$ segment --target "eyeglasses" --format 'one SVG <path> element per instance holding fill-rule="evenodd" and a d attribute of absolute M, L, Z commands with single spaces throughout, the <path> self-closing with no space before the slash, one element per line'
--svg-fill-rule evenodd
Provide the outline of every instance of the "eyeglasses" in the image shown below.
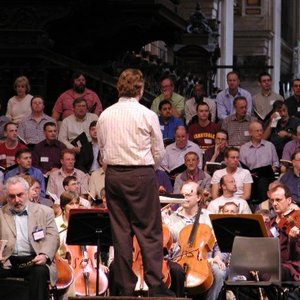
<path fill-rule="evenodd" d="M 16 194 L 8 194 L 8 198 L 11 200 L 14 200 L 16 198 L 20 198 L 24 197 L 25 193 L 23 192 Z"/>

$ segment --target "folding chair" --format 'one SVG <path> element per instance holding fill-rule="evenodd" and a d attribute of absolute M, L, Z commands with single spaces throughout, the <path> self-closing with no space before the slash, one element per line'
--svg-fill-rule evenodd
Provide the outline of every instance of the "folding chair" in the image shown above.
<path fill-rule="evenodd" d="M 226 299 L 226 290 L 228 289 L 233 290 L 238 300 L 238 291 L 240 287 L 273 288 L 276 293 L 277 300 L 282 298 L 282 291 L 280 286 L 281 282 L 281 260 L 279 239 L 275 238 L 253 237 L 249 238 L 236 236 L 234 240 L 232 251 L 231 260 L 229 268 L 228 278 L 225 282 L 219 296 L 219 299 Z M 258 281 L 251 278 L 250 273 L 251 271 L 255 271 L 264 278 L 268 278 Z"/>

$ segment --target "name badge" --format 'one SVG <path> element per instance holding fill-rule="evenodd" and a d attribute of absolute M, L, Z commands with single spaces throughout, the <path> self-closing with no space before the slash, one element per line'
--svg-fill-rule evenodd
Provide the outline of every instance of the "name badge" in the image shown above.
<path fill-rule="evenodd" d="M 207 144 L 212 144 L 212 140 L 210 139 L 204 139 L 204 143 Z"/>
<path fill-rule="evenodd" d="M 164 125 L 160 125 L 160 128 L 163 132 L 164 128 Z"/>
<path fill-rule="evenodd" d="M 40 162 L 49 162 L 49 157 L 41 157 L 40 160 Z"/>
<path fill-rule="evenodd" d="M 270 100 L 270 105 L 272 106 L 275 101 L 276 100 Z"/>
<path fill-rule="evenodd" d="M 2 154 L 1 156 L 0 154 L 0 160 L 5 160 L 6 158 L 6 154 Z"/>
<path fill-rule="evenodd" d="M 249 131 L 247 130 L 245 131 L 244 132 L 244 136 L 249 136 Z"/>
<path fill-rule="evenodd" d="M 300 107 L 297 107 L 297 111 L 300 112 Z"/>
<path fill-rule="evenodd" d="M 273 226 L 270 230 L 270 231 L 273 236 L 274 237 L 278 237 L 279 235 L 279 234 L 278 230 L 274 227 Z"/>
<path fill-rule="evenodd" d="M 37 229 L 32 233 L 34 241 L 38 241 L 44 238 L 45 237 L 43 229 Z"/>

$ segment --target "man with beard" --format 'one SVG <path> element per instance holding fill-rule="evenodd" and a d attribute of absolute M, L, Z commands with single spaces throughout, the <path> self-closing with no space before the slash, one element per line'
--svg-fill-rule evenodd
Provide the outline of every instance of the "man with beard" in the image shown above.
<path fill-rule="evenodd" d="M 210 117 L 210 121 L 215 122 L 216 118 L 216 105 L 215 101 L 209 98 L 204 97 L 204 86 L 203 82 L 199 82 L 194 85 L 193 92 L 194 96 L 186 101 L 185 106 L 185 110 L 186 124 L 188 124 L 196 118 L 197 118 L 197 106 L 201 103 L 207 103 L 209 107 Z"/>
<path fill-rule="evenodd" d="M 69 116 L 73 113 L 73 101 L 78 98 L 83 98 L 86 100 L 89 112 L 97 114 L 99 116 L 102 111 L 102 104 L 97 94 L 91 90 L 86 87 L 86 80 L 84 74 L 80 72 L 75 72 L 72 77 L 72 83 L 73 87 L 60 95 L 55 104 L 52 113 L 52 117 L 57 121 L 62 120 Z"/>

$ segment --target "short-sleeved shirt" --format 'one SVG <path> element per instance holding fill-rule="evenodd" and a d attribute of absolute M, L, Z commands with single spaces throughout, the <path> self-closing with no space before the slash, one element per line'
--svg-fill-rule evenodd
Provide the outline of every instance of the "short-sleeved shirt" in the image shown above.
<path fill-rule="evenodd" d="M 238 167 L 236 171 L 232 176 L 234 177 L 236 184 L 237 188 L 237 192 L 233 195 L 239 197 L 243 195 L 244 191 L 244 184 L 253 183 L 253 180 L 249 170 L 243 169 L 239 167 Z M 219 184 L 221 179 L 224 175 L 227 175 L 227 171 L 226 168 L 215 171 L 212 177 L 211 184 Z"/>
<path fill-rule="evenodd" d="M 61 118 L 64 119 L 72 114 L 73 114 L 73 103 L 76 98 L 78 98 L 78 94 L 75 95 L 75 94 L 73 89 L 69 89 L 60 95 L 55 104 L 53 110 L 54 111 L 60 114 L 62 114 Z M 98 115 L 102 112 L 102 104 L 97 94 L 91 90 L 87 88 L 86 87 L 84 91 L 81 95 L 80 93 L 80 98 L 84 98 L 87 102 L 88 110 L 90 113 L 94 113 Z"/>

